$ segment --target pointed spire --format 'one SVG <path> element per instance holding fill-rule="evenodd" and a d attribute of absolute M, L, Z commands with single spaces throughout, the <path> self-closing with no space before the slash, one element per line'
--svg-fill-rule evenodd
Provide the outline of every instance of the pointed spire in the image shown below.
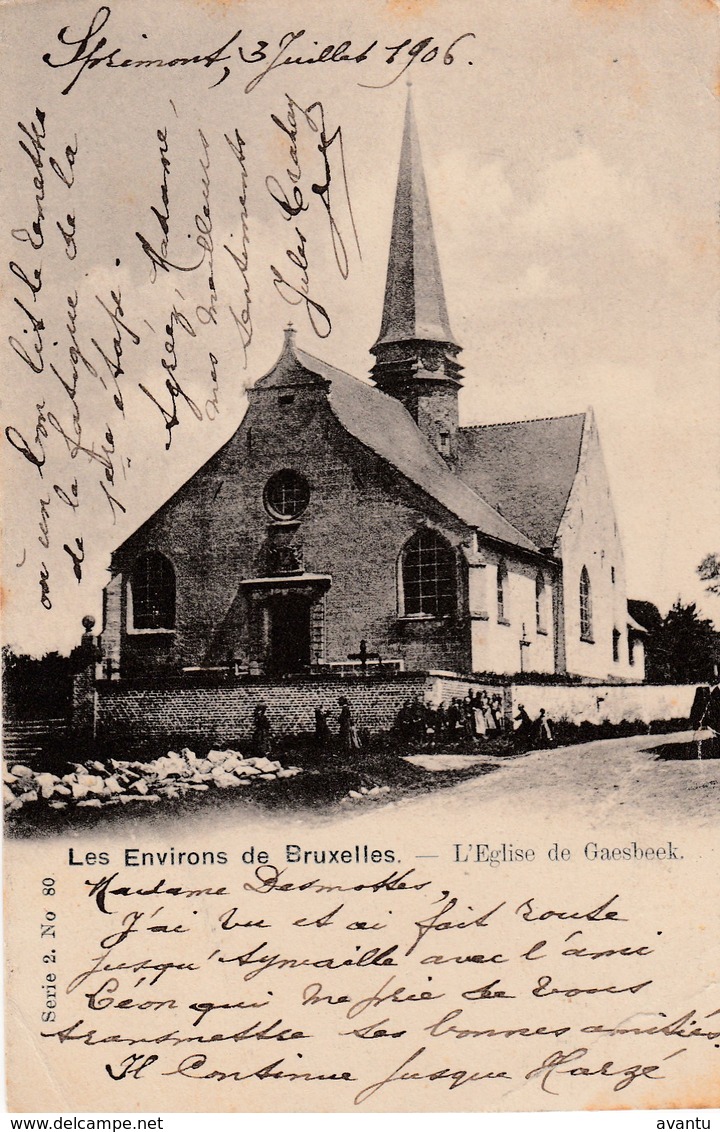
<path fill-rule="evenodd" d="M 460 350 L 450 329 L 411 96 L 408 91 L 408 96 L 391 235 L 383 313 L 379 338 L 371 349 L 376 358 L 371 373 L 378 387 L 403 403 L 421 429 L 452 467 L 456 459 L 456 440 L 458 425 L 458 391 L 461 381 L 461 367 L 456 358 Z"/>
<path fill-rule="evenodd" d="M 455 345 L 449 323 L 413 107 L 411 91 L 408 90 L 404 129 L 394 210 L 381 329 L 375 347 L 408 340 L 440 342 Z"/>

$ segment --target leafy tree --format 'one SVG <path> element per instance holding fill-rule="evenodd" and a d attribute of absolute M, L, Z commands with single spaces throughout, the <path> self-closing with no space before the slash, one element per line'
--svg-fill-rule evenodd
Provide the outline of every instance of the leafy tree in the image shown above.
<path fill-rule="evenodd" d="M 697 568 L 697 572 L 702 580 L 709 583 L 706 587 L 707 591 L 714 594 L 720 594 L 720 553 L 711 553 L 706 556 Z"/>
<path fill-rule="evenodd" d="M 78 667 L 73 658 L 51 652 L 38 659 L 22 654 L 14 654 L 9 648 L 3 648 L 3 697 L 5 710 L 10 718 L 44 718 L 64 716 L 69 709 L 72 692 L 72 678 Z"/>
<path fill-rule="evenodd" d="M 649 633 L 646 644 L 646 674 L 649 681 L 657 683 L 685 683 L 706 682 L 713 679 L 715 666 L 720 655 L 720 637 L 710 620 L 699 617 L 695 603 L 683 605 L 679 598 L 658 626 Z"/>

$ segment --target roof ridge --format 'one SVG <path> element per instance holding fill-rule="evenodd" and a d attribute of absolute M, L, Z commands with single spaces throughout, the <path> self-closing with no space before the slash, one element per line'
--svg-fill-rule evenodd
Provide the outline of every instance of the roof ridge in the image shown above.
<path fill-rule="evenodd" d="M 418 430 L 419 434 L 427 443 L 430 450 L 437 458 L 441 467 L 448 469 L 445 461 L 430 442 L 414 420 L 408 410 L 398 398 L 382 389 L 371 377 L 368 382 L 350 372 L 307 353 L 307 352 L 298 348 L 297 353 L 302 353 L 306 358 L 315 362 L 329 370 L 333 370 L 364 388 L 383 398 L 395 408 L 398 407 L 404 411 Z"/>
<path fill-rule="evenodd" d="M 526 418 L 507 421 L 494 422 L 485 424 L 481 423 L 459 426 L 459 431 L 469 431 L 475 429 L 485 429 L 503 427 L 510 425 L 519 424 L 539 423 L 545 421 L 564 420 L 585 417 L 587 412 L 583 411 L 582 412 L 532 418 Z"/>
<path fill-rule="evenodd" d="M 397 404 L 404 408 L 402 404 L 397 398 L 381 389 L 372 378 L 365 380 L 329 362 L 326 362 L 298 348 L 296 353 L 304 355 L 305 358 L 318 364 L 326 369 L 333 370 L 341 375 L 350 379 L 366 389 L 369 389 L 385 398 L 392 403 Z"/>

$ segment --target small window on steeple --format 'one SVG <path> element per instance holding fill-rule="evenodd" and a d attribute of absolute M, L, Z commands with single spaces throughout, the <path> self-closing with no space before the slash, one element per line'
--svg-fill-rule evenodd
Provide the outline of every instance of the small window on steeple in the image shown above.
<path fill-rule="evenodd" d="M 450 432 L 441 432 L 439 435 L 439 449 L 442 455 L 450 455 Z"/>

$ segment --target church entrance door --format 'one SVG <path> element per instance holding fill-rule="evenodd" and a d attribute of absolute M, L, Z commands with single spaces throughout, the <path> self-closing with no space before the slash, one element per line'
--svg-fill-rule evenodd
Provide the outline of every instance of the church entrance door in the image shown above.
<path fill-rule="evenodd" d="M 311 658 L 310 599 L 306 596 L 296 594 L 274 595 L 269 602 L 270 618 L 270 648 L 269 665 L 271 673 L 279 675 L 299 672 L 310 666 Z"/>

